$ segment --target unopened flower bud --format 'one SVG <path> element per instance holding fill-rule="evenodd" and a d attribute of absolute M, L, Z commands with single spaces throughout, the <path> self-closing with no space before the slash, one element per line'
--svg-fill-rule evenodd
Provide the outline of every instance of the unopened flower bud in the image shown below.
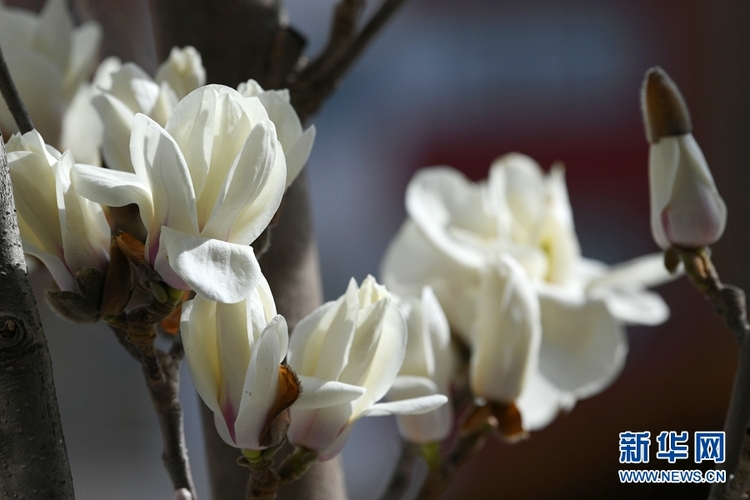
<path fill-rule="evenodd" d="M 653 68 L 648 71 L 644 82 L 643 107 L 647 138 L 651 144 L 649 167 L 652 235 L 662 250 L 674 246 L 697 248 L 712 244 L 720 238 L 725 228 L 727 212 L 724 202 L 719 194 L 702 151 L 690 132 L 692 127 L 686 106 L 676 86 L 660 68 Z"/>

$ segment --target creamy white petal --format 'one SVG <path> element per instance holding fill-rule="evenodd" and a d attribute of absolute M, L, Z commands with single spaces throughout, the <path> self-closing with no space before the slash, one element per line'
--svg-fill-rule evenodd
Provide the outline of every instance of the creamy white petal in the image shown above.
<path fill-rule="evenodd" d="M 165 261 L 156 260 L 155 269 L 169 283 L 165 277 L 169 268 L 198 294 L 207 299 L 227 303 L 235 303 L 248 296 L 261 280 L 261 273 L 259 265 L 251 247 L 244 245 L 239 245 L 182 233 L 165 226 L 162 228 L 159 254 L 164 256 Z"/>
<path fill-rule="evenodd" d="M 328 407 L 351 402 L 362 396 L 365 392 L 367 388 L 331 380 L 326 380 L 302 375 L 298 375 L 302 388 L 302 392 L 298 400 L 294 403 L 293 408 L 303 410 Z"/>
<path fill-rule="evenodd" d="M 574 406 L 577 400 L 572 394 L 562 391 L 549 383 L 542 374 L 535 370 L 530 373 L 523 390 L 515 402 L 517 408 L 522 416 L 522 423 L 524 430 L 529 431 L 539 430 L 550 424 L 558 415 L 562 411 L 570 411 Z"/>
<path fill-rule="evenodd" d="M 443 395 L 432 395 L 402 400 L 375 404 L 365 411 L 362 416 L 383 416 L 395 414 L 403 415 L 410 414 L 414 415 L 426 413 L 436 409 L 448 402 L 448 398 Z"/>
<path fill-rule="evenodd" d="M 603 300 L 589 300 L 583 303 L 576 302 L 561 294 L 556 295 L 540 291 L 539 297 L 541 308 L 543 335 L 540 357 L 539 369 L 548 381 L 561 390 L 573 393 L 580 398 L 590 396 L 599 392 L 609 385 L 618 376 L 624 365 L 627 349 L 627 339 L 624 329 L 612 315 Z"/>
<path fill-rule="evenodd" d="M 79 195 L 106 206 L 119 207 L 134 203 L 138 205 L 142 221 L 145 227 L 150 227 L 153 216 L 153 205 L 149 186 L 138 176 L 129 172 L 123 172 L 80 164 L 76 164 L 71 171 L 71 181 L 76 191 Z"/>
<path fill-rule="evenodd" d="M 171 136 L 160 126 L 146 115 L 137 114 L 134 119 L 130 143 L 131 159 L 136 174 L 149 180 L 154 207 L 154 215 L 151 227 L 146 227 L 149 231 L 149 241 L 153 243 L 158 236 L 160 224 L 177 231 L 198 235 L 198 225 L 196 209 L 195 195 L 189 171 L 179 147 Z"/>
<path fill-rule="evenodd" d="M 406 195 L 406 209 L 408 214 L 435 246 L 462 265 L 473 267 L 481 267 L 486 259 L 484 253 L 475 245 L 468 244 L 461 241 L 461 236 L 468 234 L 488 238 L 496 237 L 497 226 L 496 221 L 490 213 L 488 205 L 480 187 L 467 180 L 460 172 L 448 167 L 435 167 L 418 171 L 409 184 Z"/>
<path fill-rule="evenodd" d="M 471 389 L 474 396 L 497 402 L 508 403 L 513 402 L 521 392 L 529 372 L 535 369 L 542 333 L 538 299 L 525 272 L 517 262 L 508 256 L 503 256 L 500 261 L 485 269 L 482 274 L 476 312 L 476 331 L 473 338 L 469 377 Z"/>
<path fill-rule="evenodd" d="M 230 240 L 235 242 L 239 231 L 232 231 L 240 212 L 251 211 L 251 214 L 245 213 L 243 222 L 248 221 L 241 230 L 242 243 L 249 244 L 265 229 L 278 208 L 284 191 L 283 168 L 276 168 L 277 145 L 276 136 L 272 123 L 263 121 L 252 129 L 242 149 L 231 166 L 215 204 L 210 218 L 202 230 L 202 235 L 228 240 L 231 232 L 236 236 Z"/>
<path fill-rule="evenodd" d="M 276 330 L 281 326 L 286 334 L 286 323 L 281 316 L 277 316 L 267 327 L 261 336 L 259 343 L 255 346 L 248 366 L 240 405 L 235 427 L 238 446 L 247 449 L 261 449 L 259 439 L 270 417 L 269 413 L 275 402 L 279 388 L 279 362 L 283 355 Z"/>
<path fill-rule="evenodd" d="M 181 324 L 181 333 L 189 369 L 196 390 L 207 405 L 215 414 L 221 414 L 221 409 L 219 405 L 219 392 L 220 370 L 218 362 L 215 315 L 216 307 L 216 302 L 205 300 L 197 296 L 194 300 L 185 302 L 182 307 Z"/>
<path fill-rule="evenodd" d="M 316 129 L 313 124 L 305 131 L 289 149 L 285 151 L 287 167 L 287 175 L 286 182 L 287 188 L 295 180 L 305 165 L 311 152 L 316 135 Z"/>
<path fill-rule="evenodd" d="M 62 128 L 62 133 L 60 141 L 62 150 L 71 150 L 77 162 L 93 165 L 101 166 L 100 149 L 102 145 L 103 125 L 96 110 L 91 101 L 96 92 L 90 84 L 84 84 L 79 86 L 77 91 L 63 117 Z"/>
<path fill-rule="evenodd" d="M 63 71 L 68 67 L 71 47 L 71 37 L 73 29 L 73 23 L 65 0 L 48 0 L 40 13 L 38 26 L 33 46 L 36 50 L 45 55 Z"/>
<path fill-rule="evenodd" d="M 134 172 L 130 156 L 130 135 L 135 115 L 133 111 L 119 99 L 105 92 L 92 97 L 92 103 L 96 110 L 103 126 L 102 147 L 102 152 L 105 164 L 111 169 L 126 172 Z"/>
<path fill-rule="evenodd" d="M 425 236 L 418 226 L 408 219 L 396 235 L 386 251 L 381 268 L 382 279 L 386 286 L 397 294 L 419 296 L 424 285 L 430 285 L 438 298 L 451 325 L 465 340 L 469 341 L 474 320 L 474 303 L 479 284 L 479 274 L 476 269 L 464 266 L 449 258 L 435 247 Z"/>

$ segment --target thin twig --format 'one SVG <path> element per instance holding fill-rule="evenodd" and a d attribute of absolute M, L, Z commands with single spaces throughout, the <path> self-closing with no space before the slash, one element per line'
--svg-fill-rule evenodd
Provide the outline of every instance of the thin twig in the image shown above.
<path fill-rule="evenodd" d="M 328 41 L 325 47 L 314 61 L 304 68 L 300 75 L 301 79 L 309 78 L 315 80 L 319 74 L 324 73 L 329 67 L 351 43 L 355 39 L 357 22 L 363 10 L 365 4 L 365 0 L 341 0 L 339 4 L 335 8 Z"/>
<path fill-rule="evenodd" d="M 483 425 L 469 432 L 463 433 L 459 438 L 451 454 L 444 460 L 440 466 L 431 468 L 417 495 L 416 500 L 437 500 L 448 487 L 457 471 L 483 448 L 486 441 L 495 427 L 488 422 Z"/>
<path fill-rule="evenodd" d="M 670 248 L 665 255 L 665 263 L 669 269 L 675 269 L 679 261 L 685 265 L 685 272 L 694 284 L 713 304 L 718 314 L 722 316 L 742 345 L 732 394 L 725 424 L 726 460 L 720 467 L 729 472 L 727 483 L 713 485 L 709 497 L 714 500 L 727 499 L 743 499 L 750 486 L 750 439 L 746 439 L 750 421 L 750 328 L 746 315 L 745 293 L 735 286 L 722 284 L 706 249 L 690 249 Z"/>
<path fill-rule="evenodd" d="M 34 126 L 19 94 L 11 76 L 1 49 L 0 50 L 0 91 L 13 117 L 20 132 L 25 133 L 34 129 Z"/>
<path fill-rule="evenodd" d="M 400 455 L 390 481 L 385 491 L 380 500 L 401 500 L 408 490 L 411 483 L 415 459 L 417 455 L 414 444 L 403 440 Z"/>
<path fill-rule="evenodd" d="M 326 61 L 325 65 L 314 72 L 305 74 L 304 70 L 293 80 L 288 82 L 292 103 L 300 118 L 304 122 L 317 111 L 322 104 L 337 87 L 345 74 L 373 39 L 398 10 L 408 0 L 385 0 L 364 27 L 344 50 L 333 50 L 339 56 Z"/>
<path fill-rule="evenodd" d="M 187 489 L 192 493 L 194 500 L 196 496 L 188 458 L 184 432 L 183 413 L 178 399 L 179 383 L 179 361 L 157 349 L 156 354 L 159 367 L 163 377 L 157 380 L 150 378 L 147 367 L 143 365 L 147 384 L 151 398 L 159 423 L 163 440 L 163 449 L 162 458 L 164 465 L 168 472 L 175 490 Z"/>

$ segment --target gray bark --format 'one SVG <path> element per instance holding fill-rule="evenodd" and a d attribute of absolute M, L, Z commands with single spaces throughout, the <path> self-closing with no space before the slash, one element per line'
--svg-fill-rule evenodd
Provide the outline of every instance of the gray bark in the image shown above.
<path fill-rule="evenodd" d="M 4 145 L 0 136 L 0 498 L 28 499 L 35 498 L 58 499 L 74 499 L 72 478 L 63 435 L 54 384 L 51 360 L 31 286 L 27 275 Z"/>

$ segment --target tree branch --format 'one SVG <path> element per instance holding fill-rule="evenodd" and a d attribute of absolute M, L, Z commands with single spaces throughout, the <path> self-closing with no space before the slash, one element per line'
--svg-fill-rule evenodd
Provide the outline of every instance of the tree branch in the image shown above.
<path fill-rule="evenodd" d="M 0 135 L 0 499 L 34 494 L 34 498 L 74 499 L 73 486 L 55 391 L 51 360 L 31 286 L 28 277 L 17 220 L 4 144 Z"/>
<path fill-rule="evenodd" d="M 357 15 L 356 3 L 343 0 L 340 6 L 342 19 L 339 19 L 339 13 L 338 8 L 329 44 L 321 56 L 322 60 L 312 64 L 310 71 L 302 71 L 297 77 L 288 82 L 292 103 L 300 116 L 303 122 L 316 113 L 325 100 L 335 91 L 345 74 L 369 44 L 398 10 L 407 0 L 385 0 L 377 11 L 354 39 L 344 47 L 329 47 L 333 43 L 346 44 L 350 38 L 341 27 L 351 23 Z M 337 30 L 341 30 L 345 36 L 337 35 Z"/>
<path fill-rule="evenodd" d="M 729 475 L 727 483 L 712 485 L 709 498 L 716 500 L 725 499 L 743 499 L 750 488 L 750 476 L 747 472 L 750 468 L 750 441 L 747 437 L 750 421 L 750 326 L 747 321 L 746 313 L 745 294 L 741 289 L 721 282 L 706 249 L 691 250 L 672 247 L 665 254 L 665 263 L 668 269 L 675 270 L 680 261 L 685 265 L 685 272 L 694 284 L 714 306 L 716 311 L 733 331 L 741 344 L 740 355 L 732 394 L 725 424 L 726 460 L 719 467 L 727 471 Z"/>
<path fill-rule="evenodd" d="M 0 50 L 0 91 L 14 119 L 19 130 L 22 134 L 33 130 L 34 126 L 14 83 L 11 76 L 1 49 Z"/>

